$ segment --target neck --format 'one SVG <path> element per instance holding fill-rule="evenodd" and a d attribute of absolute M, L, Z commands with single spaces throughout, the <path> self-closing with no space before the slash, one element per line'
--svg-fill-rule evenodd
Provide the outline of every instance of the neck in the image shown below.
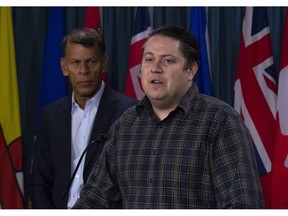
<path fill-rule="evenodd" d="M 87 97 L 78 97 L 80 98 L 75 98 L 75 102 L 83 109 L 85 108 L 86 102 L 91 98 Z"/>

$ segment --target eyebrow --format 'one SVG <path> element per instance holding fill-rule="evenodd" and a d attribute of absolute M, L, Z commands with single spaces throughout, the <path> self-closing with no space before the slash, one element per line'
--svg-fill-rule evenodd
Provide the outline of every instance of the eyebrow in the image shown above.
<path fill-rule="evenodd" d="M 85 58 L 84 59 L 85 62 L 90 60 L 95 59 L 96 60 L 101 59 L 101 58 L 94 56 Z M 71 56 L 70 60 L 75 60 L 82 61 L 83 59 L 84 58 L 72 57 Z"/>
<path fill-rule="evenodd" d="M 164 54 L 159 56 L 162 58 L 169 57 L 176 57 L 172 54 Z M 148 53 L 144 53 L 143 56 L 148 55 L 153 55 L 153 56 L 155 55 L 151 52 L 146 52 Z"/>

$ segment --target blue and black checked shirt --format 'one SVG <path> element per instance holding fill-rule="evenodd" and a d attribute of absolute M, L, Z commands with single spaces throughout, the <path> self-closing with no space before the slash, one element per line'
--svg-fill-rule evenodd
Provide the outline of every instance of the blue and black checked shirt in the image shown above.
<path fill-rule="evenodd" d="M 129 109 L 122 116 L 112 127 L 110 131 L 110 138 L 106 143 L 102 154 L 91 173 L 74 208 L 119 208 L 140 209 L 149 208 L 154 209 L 179 208 L 264 208 L 264 203 L 253 150 L 251 137 L 245 125 L 236 111 L 231 107 L 218 99 L 205 95 L 199 94 L 197 88 L 194 84 L 183 98 L 176 109 L 164 120 L 160 121 L 153 112 L 149 101 L 145 96 L 137 106 Z"/>

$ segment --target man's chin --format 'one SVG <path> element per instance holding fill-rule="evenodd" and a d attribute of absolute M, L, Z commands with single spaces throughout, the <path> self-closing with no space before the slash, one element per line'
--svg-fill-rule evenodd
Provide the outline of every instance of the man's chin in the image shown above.
<path fill-rule="evenodd" d="M 81 97 L 86 98 L 91 98 L 97 93 L 89 91 L 85 92 L 84 91 L 80 93 Z"/>

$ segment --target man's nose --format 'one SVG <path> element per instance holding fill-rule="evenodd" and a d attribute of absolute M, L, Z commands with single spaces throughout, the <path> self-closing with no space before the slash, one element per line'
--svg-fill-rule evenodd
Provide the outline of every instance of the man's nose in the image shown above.
<path fill-rule="evenodd" d="M 79 72 L 81 74 L 87 74 L 88 72 L 88 67 L 86 62 L 84 60 L 83 63 L 82 61 L 80 65 Z"/>
<path fill-rule="evenodd" d="M 153 65 L 152 66 L 152 72 L 157 73 L 162 72 L 162 66 L 161 68 L 162 62 L 160 61 L 155 61 Z"/>

